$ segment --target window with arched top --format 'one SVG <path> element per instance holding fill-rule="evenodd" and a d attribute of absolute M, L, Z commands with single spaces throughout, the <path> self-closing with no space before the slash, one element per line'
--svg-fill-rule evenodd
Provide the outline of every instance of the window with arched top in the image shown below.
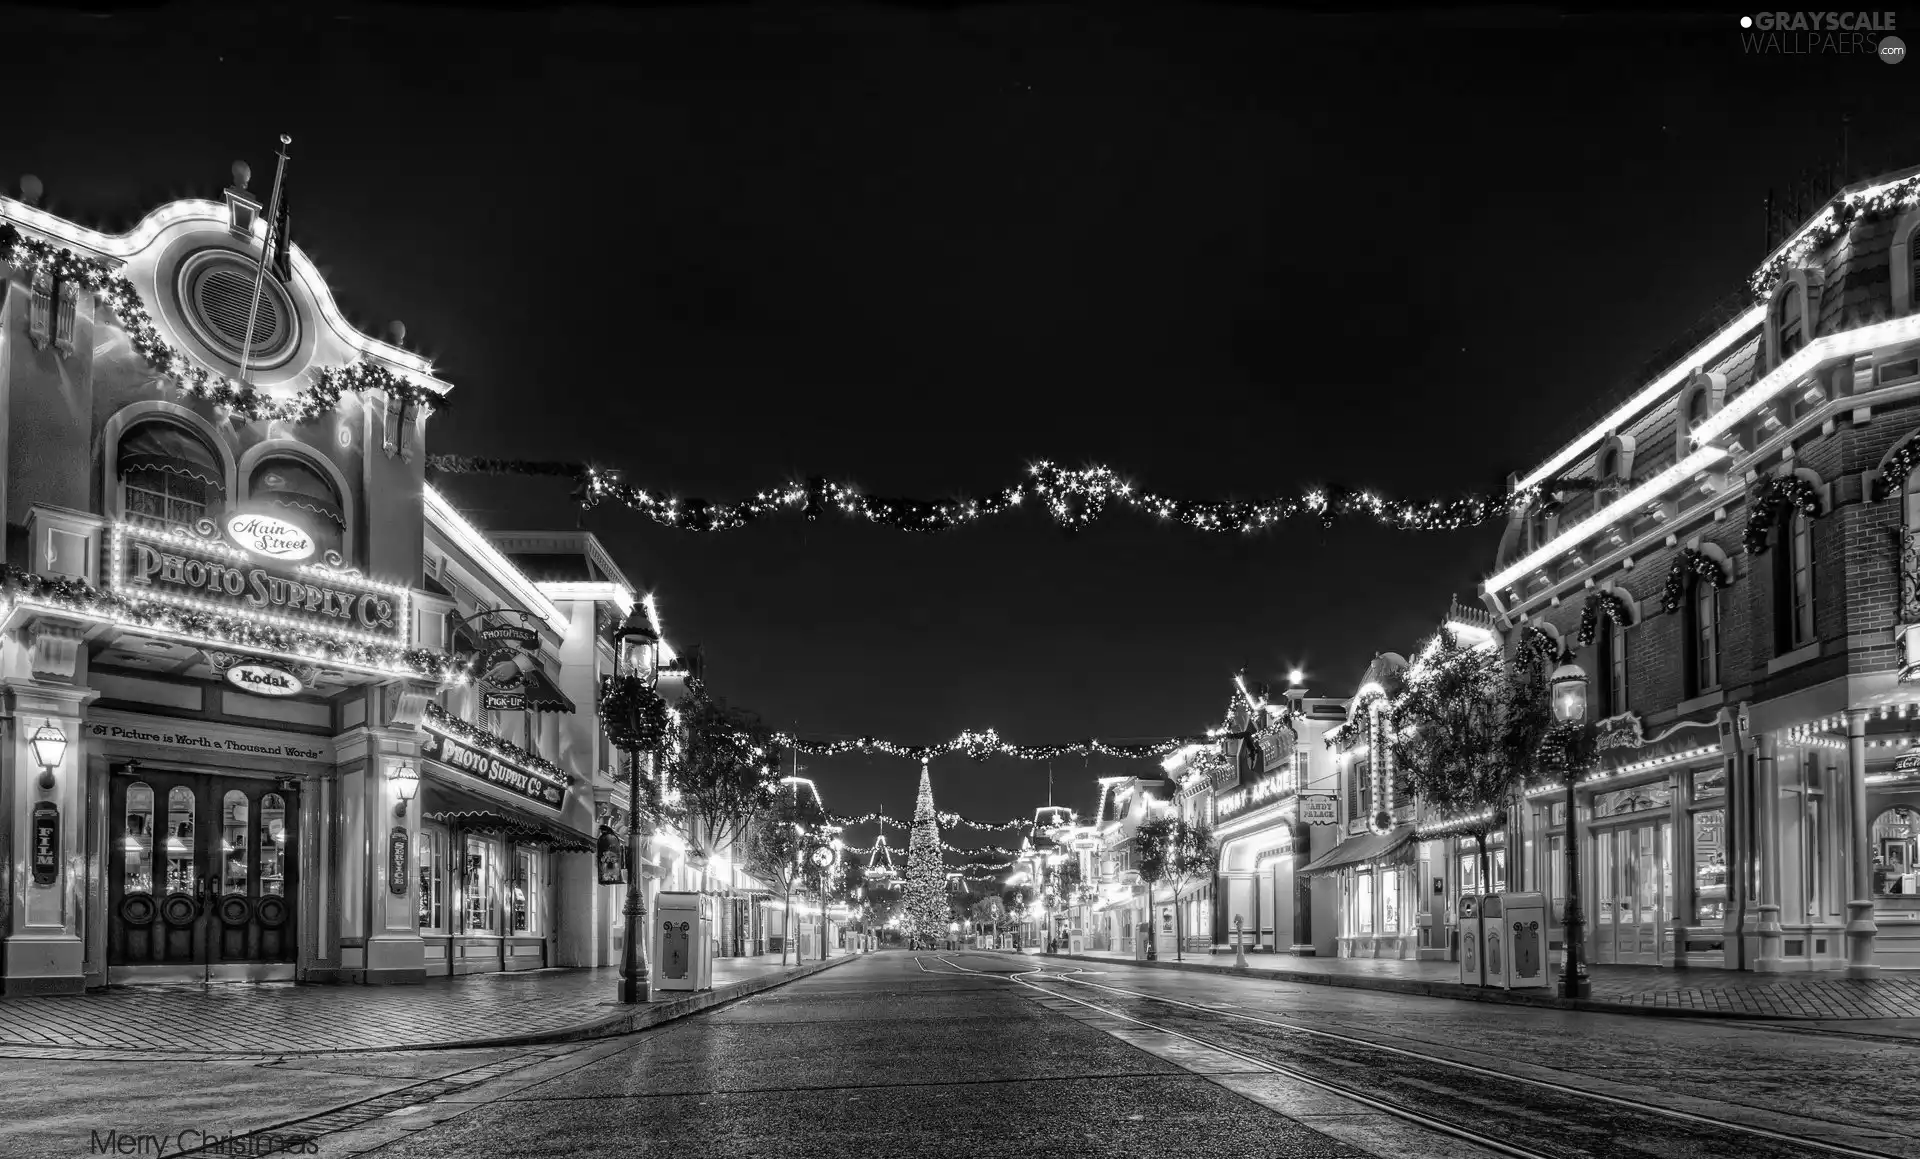
<path fill-rule="evenodd" d="M 341 496 L 322 469 L 302 459 L 288 455 L 276 455 L 259 460 L 248 477 L 248 494 L 250 503 L 268 512 L 297 524 L 309 532 L 315 543 L 314 557 L 321 560 L 329 550 L 344 554 L 345 521 Z"/>
<path fill-rule="evenodd" d="M 1776 303 L 1775 312 L 1775 324 L 1779 356 L 1783 360 L 1791 357 L 1805 345 L 1805 302 L 1801 286 L 1794 284 L 1786 288 Z"/>
<path fill-rule="evenodd" d="M 1698 390 L 1690 398 L 1687 406 L 1686 423 L 1689 431 L 1696 427 L 1708 417 L 1709 398 L 1706 390 Z"/>
<path fill-rule="evenodd" d="M 121 489 L 121 510 L 127 518 L 169 526 L 191 526 L 201 518 L 216 518 L 225 506 L 224 477 L 220 456 L 199 432 L 179 423 L 157 418 L 139 422 L 120 436 L 114 472 Z"/>
<path fill-rule="evenodd" d="M 1602 480 L 1609 480 L 1616 478 L 1619 473 L 1619 455 L 1617 449 L 1609 448 L 1602 455 L 1599 466 L 1599 475 Z"/>

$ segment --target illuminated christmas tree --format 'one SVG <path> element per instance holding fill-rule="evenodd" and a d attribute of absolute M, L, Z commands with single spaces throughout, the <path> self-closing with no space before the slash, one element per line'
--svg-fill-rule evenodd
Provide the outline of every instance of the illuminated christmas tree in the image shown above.
<path fill-rule="evenodd" d="M 905 912 L 910 930 L 922 945 L 938 944 L 946 935 L 950 919 L 950 909 L 947 894 L 947 873 L 943 856 L 929 774 L 923 763 L 908 852 L 907 867 L 902 886 Z"/>

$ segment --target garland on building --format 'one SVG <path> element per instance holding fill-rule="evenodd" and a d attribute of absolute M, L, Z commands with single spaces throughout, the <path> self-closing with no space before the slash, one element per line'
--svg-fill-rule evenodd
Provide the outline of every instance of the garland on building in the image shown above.
<path fill-rule="evenodd" d="M 930 744 L 906 744 L 873 737 L 831 741 L 807 741 L 786 733 L 774 733 L 773 741 L 808 756 L 835 756 L 853 753 L 871 754 L 878 753 L 919 762 L 959 752 L 977 761 L 998 755 L 1033 761 L 1094 754 L 1127 759 L 1161 758 L 1189 744 L 1205 743 L 1216 738 L 1211 735 L 1181 736 L 1142 742 L 1117 743 L 1095 739 L 1047 745 L 1018 745 L 1001 740 L 995 730 L 966 730 L 951 740 Z"/>
<path fill-rule="evenodd" d="M 1557 663 L 1557 659 L 1561 651 L 1561 646 L 1551 635 L 1536 625 L 1529 624 L 1522 628 L 1515 650 L 1514 659 L 1517 664 L 1541 667 L 1550 667 Z"/>
<path fill-rule="evenodd" d="M 21 233 L 12 223 L 0 223 L 0 258 L 33 277 L 43 273 L 56 281 L 69 281 L 90 292 L 111 311 L 136 350 L 155 371 L 172 378 L 182 393 L 247 422 L 277 420 L 300 424 L 313 422 L 337 409 L 342 395 L 379 391 L 417 406 L 447 410 L 446 398 L 365 359 L 345 367 L 321 367 L 312 371 L 313 384 L 289 398 L 275 400 L 248 384 L 217 375 L 193 363 L 164 340 L 130 280 L 116 272 L 111 264 Z"/>
<path fill-rule="evenodd" d="M 1890 455 L 1877 480 L 1876 497 L 1883 500 L 1901 493 L 1909 476 L 1920 464 L 1920 431 L 1907 436 L 1907 441 Z"/>
<path fill-rule="evenodd" d="M 428 703 L 425 712 L 425 719 L 432 722 L 436 729 L 454 736 L 469 746 L 485 753 L 544 772 L 570 785 L 575 779 L 560 766 L 520 747 L 492 732 L 452 715 L 436 703 Z"/>
<path fill-rule="evenodd" d="M 1343 518 L 1365 518 L 1401 530 L 1448 531 L 1474 527 L 1536 504 L 1550 492 L 1594 489 L 1594 479 L 1556 478 L 1498 496 L 1471 494 L 1449 499 L 1395 500 L 1364 489 L 1317 488 L 1262 500 L 1189 500 L 1140 491 L 1104 465 L 1072 470 L 1043 461 L 1030 467 L 1027 477 L 989 495 L 939 500 L 876 497 L 818 476 L 760 492 L 744 500 L 683 499 L 627 484 L 618 472 L 578 463 L 436 455 L 428 457 L 428 469 L 436 474 L 477 474 L 575 478 L 577 496 L 585 509 L 613 502 L 663 525 L 693 532 L 736 530 L 770 516 L 798 512 L 813 522 L 830 511 L 896 530 L 925 533 L 942 532 L 1036 505 L 1071 533 L 1092 525 L 1111 507 L 1124 508 L 1194 530 L 1241 535 L 1267 530 L 1293 518 L 1312 517 L 1327 526 Z"/>
<path fill-rule="evenodd" d="M 1669 614 L 1676 613 L 1684 606 L 1686 577 L 1690 574 L 1698 580 L 1708 582 L 1717 590 L 1725 588 L 1732 581 L 1719 563 L 1695 548 L 1685 548 L 1670 568 L 1662 596 L 1662 609 Z"/>
<path fill-rule="evenodd" d="M 1583 608 L 1577 639 L 1582 646 L 1591 644 L 1597 635 L 1599 619 L 1603 616 L 1616 626 L 1625 627 L 1631 624 L 1631 613 L 1624 600 L 1612 590 L 1601 589 L 1590 595 Z"/>
<path fill-rule="evenodd" d="M 7 565 L 0 565 L 0 601 L 50 608 L 138 628 L 148 628 L 237 648 L 394 673 L 440 683 L 461 683 L 468 677 L 468 667 L 461 661 L 445 653 L 344 640 L 299 629 L 265 625 L 246 619 L 128 598 L 72 578 L 46 577 Z"/>
<path fill-rule="evenodd" d="M 1806 479 L 1796 476 L 1769 478 L 1757 487 L 1750 501 L 1748 518 L 1743 537 L 1743 548 L 1748 555 L 1765 553 L 1771 528 L 1789 510 L 1813 519 L 1821 513 L 1818 488 Z"/>
<path fill-rule="evenodd" d="M 928 769 L 923 763 L 919 785 L 908 853 L 908 866 L 902 881 L 904 910 L 909 931 L 916 938 L 936 941 L 946 934 L 951 914 L 947 894 L 947 869 L 945 865 Z"/>
<path fill-rule="evenodd" d="M 1802 232 L 1762 265 L 1749 279 L 1748 288 L 1755 302 L 1762 303 L 1768 299 L 1786 270 L 1798 266 L 1858 225 L 1884 220 L 1920 205 L 1920 177 L 1911 177 L 1874 190 L 1849 193 L 1827 207 Z"/>

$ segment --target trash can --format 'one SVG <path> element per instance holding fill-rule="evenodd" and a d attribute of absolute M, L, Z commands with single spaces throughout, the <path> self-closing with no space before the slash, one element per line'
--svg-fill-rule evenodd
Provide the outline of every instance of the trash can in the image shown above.
<path fill-rule="evenodd" d="M 712 923 L 711 898 L 696 892 L 680 891 L 662 891 L 657 894 L 652 924 L 654 932 L 653 956 L 655 985 L 659 990 L 688 991 L 711 989 L 711 969 Z"/>
<path fill-rule="evenodd" d="M 1460 948 L 1460 980 L 1463 985 L 1478 986 L 1483 984 L 1481 944 L 1482 924 L 1480 915 L 1481 895 L 1462 894 L 1459 905 L 1458 943 Z"/>
<path fill-rule="evenodd" d="M 1502 940 L 1504 906 L 1501 901 L 1505 895 L 1484 895 L 1480 898 L 1479 911 L 1481 933 L 1483 977 L 1480 986 L 1507 989 L 1507 974 L 1511 961 L 1511 954 L 1507 948 L 1511 939 Z"/>
<path fill-rule="evenodd" d="M 1511 893 L 1500 896 L 1502 915 L 1497 927 L 1501 957 L 1507 965 L 1499 985 L 1506 989 L 1544 988 L 1550 984 L 1547 949 L 1547 903 L 1544 893 Z"/>
<path fill-rule="evenodd" d="M 1084 953 L 1084 935 L 1076 933 L 1068 935 L 1069 954 L 1078 955 Z"/>

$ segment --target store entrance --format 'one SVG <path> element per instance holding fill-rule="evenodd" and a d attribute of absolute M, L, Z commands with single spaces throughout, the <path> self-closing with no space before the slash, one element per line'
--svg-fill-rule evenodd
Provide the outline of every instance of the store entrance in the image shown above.
<path fill-rule="evenodd" d="M 109 983 L 148 981 L 227 981 L 292 979 L 296 960 L 298 790 L 268 780 L 193 773 L 162 772 L 143 768 L 111 777 L 108 946 Z"/>
<path fill-rule="evenodd" d="M 1595 831 L 1594 962 L 1606 964 L 1660 964 L 1665 954 L 1670 961 L 1672 946 L 1673 893 L 1670 821 L 1650 819 L 1642 823 Z"/>

